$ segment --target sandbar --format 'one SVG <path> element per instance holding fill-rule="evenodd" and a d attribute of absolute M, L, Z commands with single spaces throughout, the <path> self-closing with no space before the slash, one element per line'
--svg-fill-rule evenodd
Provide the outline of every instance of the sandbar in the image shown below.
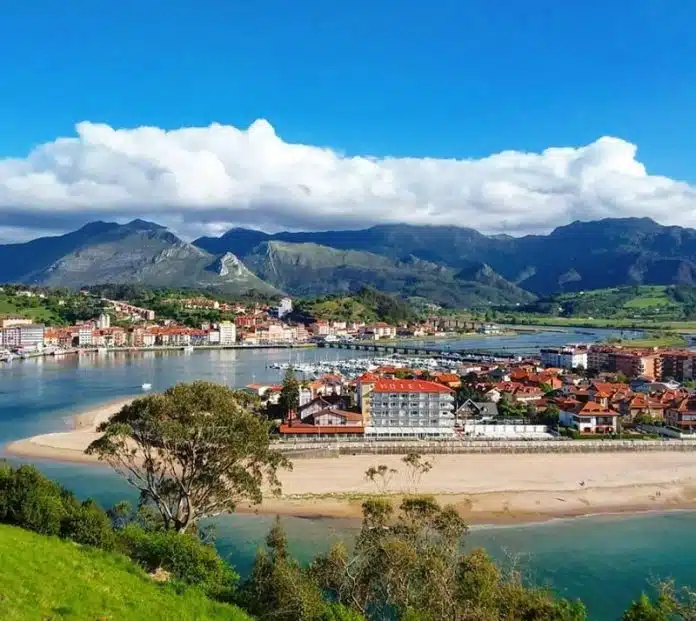
<path fill-rule="evenodd" d="M 517 523 L 601 513 L 628 513 L 696 508 L 696 452 L 682 451 L 604 452 L 598 453 L 499 453 L 428 455 L 423 458 L 432 464 L 431 470 L 418 479 L 411 476 L 399 455 L 345 455 L 338 457 L 306 457 L 293 459 L 293 470 L 280 473 L 283 491 L 281 498 L 267 497 L 259 507 L 239 507 L 242 510 L 310 517 L 360 517 L 362 501 L 374 494 L 390 495 L 396 503 L 405 495 L 415 493 L 433 495 L 441 502 L 454 505 L 462 516 L 471 523 Z M 111 402 L 73 416 L 74 429 L 66 432 L 50 433 L 10 443 L 4 448 L 7 454 L 33 459 L 66 461 L 97 464 L 97 458 L 84 454 L 84 450 L 98 435 L 96 427 L 133 399 L 129 398 Z M 395 471 L 381 488 L 365 478 L 366 469 L 382 464 Z"/>
<path fill-rule="evenodd" d="M 72 430 L 64 432 L 47 433 L 8 443 L 4 448 L 4 454 L 43 460 L 97 463 L 97 458 L 83 453 L 90 443 L 98 438 L 99 434 L 96 430 L 99 425 L 118 412 L 123 407 L 133 401 L 135 397 L 129 397 L 103 403 L 96 407 L 72 415 Z"/>

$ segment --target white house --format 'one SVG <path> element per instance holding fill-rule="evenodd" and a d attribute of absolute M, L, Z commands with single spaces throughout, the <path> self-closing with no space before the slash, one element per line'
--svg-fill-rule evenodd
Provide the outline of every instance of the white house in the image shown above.
<path fill-rule="evenodd" d="M 364 327 L 361 331 L 361 336 L 364 338 L 376 340 L 385 338 L 387 339 L 396 338 L 397 334 L 397 328 L 384 322 L 377 322 L 377 323 Z"/>
<path fill-rule="evenodd" d="M 599 434 L 612 433 L 616 433 L 618 429 L 618 423 L 619 413 L 608 409 L 596 402 L 591 401 L 579 404 L 572 409 L 560 411 L 559 421 L 562 425 L 576 430 L 582 433 L 595 433 Z"/>

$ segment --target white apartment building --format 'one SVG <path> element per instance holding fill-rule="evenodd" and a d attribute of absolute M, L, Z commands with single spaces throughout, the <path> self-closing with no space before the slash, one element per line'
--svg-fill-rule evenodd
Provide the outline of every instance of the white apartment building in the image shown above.
<path fill-rule="evenodd" d="M 361 337 L 375 340 L 384 339 L 396 338 L 397 334 L 397 328 L 386 323 L 382 322 L 380 322 L 364 327 L 361 331 Z"/>
<path fill-rule="evenodd" d="M 359 389 L 366 435 L 449 436 L 454 435 L 454 391 L 438 383 L 420 380 L 397 380 L 378 379 L 368 382 L 360 382 Z"/>
<path fill-rule="evenodd" d="M 571 369 L 581 367 L 588 368 L 588 354 L 586 349 L 581 349 L 570 347 L 562 347 L 560 348 L 543 348 L 540 350 L 541 362 L 543 366 Z"/>
<path fill-rule="evenodd" d="M 225 321 L 220 323 L 218 327 L 219 337 L 219 344 L 223 346 L 234 345 L 236 342 L 236 325 L 232 322 Z"/>
<path fill-rule="evenodd" d="M 101 330 L 104 329 L 109 329 L 111 325 L 110 322 L 110 315 L 103 313 L 98 317 L 97 322 L 97 328 Z"/>
<path fill-rule="evenodd" d="M 6 327 L 2 330 L 2 343 L 5 348 L 25 348 L 34 349 L 43 347 L 44 339 L 45 326 L 41 324 L 34 324 L 30 322 L 17 325 L 13 325 Z"/>
<path fill-rule="evenodd" d="M 80 327 L 78 331 L 78 345 L 82 347 L 83 346 L 89 346 L 93 345 L 93 330 L 91 326 L 87 326 L 83 327 Z"/>

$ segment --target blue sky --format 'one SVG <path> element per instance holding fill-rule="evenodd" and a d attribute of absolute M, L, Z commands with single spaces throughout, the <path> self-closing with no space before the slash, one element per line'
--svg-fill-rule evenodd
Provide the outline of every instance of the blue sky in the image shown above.
<path fill-rule="evenodd" d="M 4 8 L 0 29 L 2 95 L 0 102 L 0 154 L 23 155 L 31 145 L 72 133 L 75 122 L 89 120 L 127 127 L 148 124 L 171 128 L 217 121 L 245 126 L 256 118 L 267 117 L 286 139 L 330 146 L 354 153 L 445 156 L 480 156 L 505 149 L 538 150 L 551 145 L 582 145 L 608 133 L 638 143 L 643 159 L 661 173 L 693 177 L 693 165 L 696 39 L 693 35 L 696 5 L 685 1 L 656 0 L 560 2 L 556 0 L 429 0 L 325 2 L 172 0 L 165 2 L 72 0 L 68 2 L 25 0 Z"/>
<path fill-rule="evenodd" d="M 3 8 L 0 31 L 0 156 L 24 157 L 37 145 L 75 134 L 74 125 L 83 120 L 123 129 L 149 125 L 166 129 L 222 123 L 244 128 L 258 118 L 267 118 L 283 141 L 330 147 L 348 155 L 478 158 L 506 150 L 539 152 L 550 146 L 580 147 L 608 134 L 638 145 L 638 159 L 653 173 L 687 181 L 696 181 L 693 152 L 696 139 L 695 107 L 696 3 L 673 0 L 586 0 L 577 3 L 560 0 L 401 0 L 330 2 L 316 0 L 239 2 L 206 0 L 188 1 L 24 0 Z"/>

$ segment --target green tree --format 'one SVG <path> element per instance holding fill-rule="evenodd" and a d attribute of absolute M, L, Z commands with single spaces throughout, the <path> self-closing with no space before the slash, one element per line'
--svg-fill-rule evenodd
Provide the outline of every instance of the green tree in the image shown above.
<path fill-rule="evenodd" d="M 191 534 L 180 534 L 172 530 L 147 530 L 135 524 L 129 524 L 117 533 L 117 544 L 119 549 L 149 572 L 164 570 L 173 578 L 189 585 L 194 585 L 211 598 L 229 602 L 235 592 L 239 576 L 226 562 L 221 559 L 213 545 L 202 542 L 199 538 Z"/>
<path fill-rule="evenodd" d="M 634 601 L 622 617 L 622 621 L 669 621 L 670 617 L 670 613 L 661 602 L 653 603 L 644 592 L 636 601 Z"/>
<path fill-rule="evenodd" d="M 61 528 L 61 536 L 81 544 L 89 545 L 109 550 L 115 546 L 115 538 L 110 517 L 92 500 L 86 500 L 72 511 L 63 521 Z"/>
<path fill-rule="evenodd" d="M 289 555 L 287 538 L 277 520 L 266 539 L 267 550 L 259 551 L 249 577 L 240 588 L 239 603 L 255 617 L 262 621 L 268 620 L 287 621 L 321 621 L 333 618 L 327 615 L 327 606 L 320 588 L 304 568 Z"/>
<path fill-rule="evenodd" d="M 553 392 L 554 390 L 552 386 L 550 384 L 546 383 L 542 383 L 538 386 L 545 395 L 546 395 Z"/>
<path fill-rule="evenodd" d="M 14 525 L 46 535 L 60 535 L 63 523 L 78 504 L 73 495 L 63 489 L 56 483 L 48 479 L 33 466 L 22 466 L 15 470 L 5 463 L 0 461 L 0 522 Z"/>
<path fill-rule="evenodd" d="M 518 573 L 501 571 L 482 550 L 464 554 L 460 545 L 468 529 L 453 507 L 441 507 L 430 497 L 409 497 L 402 502 L 397 513 L 386 499 L 373 499 L 363 504 L 363 525 L 351 552 L 342 544 L 335 545 L 328 554 L 317 558 L 311 565 L 311 572 L 320 586 L 336 601 L 372 619 L 395 619 L 414 621 L 476 621 L 484 619 L 509 620 L 529 619 L 553 621 L 583 621 L 587 618 L 582 603 L 555 599 L 547 590 L 524 587 Z"/>
<path fill-rule="evenodd" d="M 677 588 L 673 580 L 668 580 L 657 585 L 657 595 L 654 601 L 642 594 L 640 598 L 634 602 L 624 615 L 623 621 L 696 621 L 696 591 L 689 587 Z"/>
<path fill-rule="evenodd" d="M 191 384 L 178 384 L 162 394 L 137 399 L 99 427 L 103 435 L 88 447 L 87 452 L 108 463 L 133 486 L 139 490 L 141 505 L 153 505 L 162 517 L 164 528 L 184 532 L 195 527 L 202 518 L 233 511 L 240 500 L 259 504 L 262 499 L 262 484 L 266 481 L 273 492 L 278 493 L 281 487 L 277 474 L 279 468 L 290 467 L 290 462 L 279 452 L 270 448 L 269 441 L 269 425 L 257 414 L 258 400 L 244 392 L 205 382 L 195 382 Z"/>
<path fill-rule="evenodd" d="M 647 413 L 638 413 L 633 420 L 633 424 L 653 425 L 657 422 L 659 422 L 657 418 Z"/>
<path fill-rule="evenodd" d="M 292 412 L 297 412 L 300 404 L 300 384 L 296 376 L 295 369 L 291 366 L 286 371 L 283 379 L 282 388 L 280 395 L 279 404 L 284 415 L 287 415 Z"/>

